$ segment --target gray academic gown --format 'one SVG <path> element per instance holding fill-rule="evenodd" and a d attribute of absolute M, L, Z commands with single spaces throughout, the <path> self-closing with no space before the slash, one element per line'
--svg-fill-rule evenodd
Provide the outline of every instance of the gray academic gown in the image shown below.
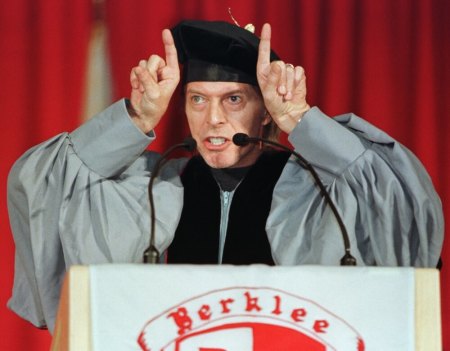
<path fill-rule="evenodd" d="M 37 326 L 47 326 L 53 330 L 62 279 L 67 269 L 74 264 L 141 262 L 143 250 L 148 246 L 150 224 L 147 186 L 151 170 L 157 158 L 157 154 L 144 151 L 154 138 L 153 132 L 146 136 L 133 123 L 126 112 L 125 101 L 121 100 L 71 133 L 63 133 L 29 150 L 16 162 L 9 176 L 8 206 L 16 248 L 15 273 L 13 293 L 8 305 L 14 311 Z M 317 108 L 312 108 L 301 120 L 289 137 L 290 144 L 315 166 L 342 216 L 349 233 L 353 253 L 359 265 L 408 266 L 435 266 L 440 254 L 443 238 L 443 220 L 441 204 L 429 177 L 416 157 L 386 134 L 351 113 L 332 119 L 326 116 Z M 286 165 L 275 187 L 271 210 L 266 227 L 274 261 L 278 265 L 320 264 L 325 265 L 338 265 L 344 251 L 341 233 L 335 218 L 314 185 L 311 175 L 291 159 Z M 186 162 L 185 158 L 168 162 L 155 186 L 157 246 L 162 253 L 171 243 L 183 207 L 183 189 L 178 175 Z"/>

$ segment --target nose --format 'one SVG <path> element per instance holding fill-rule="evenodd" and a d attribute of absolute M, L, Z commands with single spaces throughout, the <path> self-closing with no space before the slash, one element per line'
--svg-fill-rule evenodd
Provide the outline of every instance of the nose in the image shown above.
<path fill-rule="evenodd" d="M 226 123 L 226 115 L 219 102 L 218 102 L 213 101 L 209 106 L 207 120 L 209 124 L 214 126 Z"/>

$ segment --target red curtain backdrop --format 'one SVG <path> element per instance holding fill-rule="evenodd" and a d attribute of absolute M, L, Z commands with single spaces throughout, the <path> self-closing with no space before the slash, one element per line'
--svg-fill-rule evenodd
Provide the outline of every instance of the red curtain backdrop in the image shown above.
<path fill-rule="evenodd" d="M 445 213 L 449 216 L 450 185 L 446 177 L 450 167 L 450 149 L 446 139 L 450 129 L 450 69 L 449 25 L 450 2 L 443 0 L 267 0 L 189 1 L 112 0 L 104 2 L 104 10 L 113 79 L 114 99 L 129 96 L 129 69 L 153 53 L 162 54 L 161 29 L 175 25 L 180 19 L 230 20 L 228 7 L 241 26 L 253 22 L 258 34 L 264 21 L 272 24 L 272 46 L 285 61 L 301 65 L 306 69 L 309 102 L 331 115 L 352 111 L 383 129 L 414 151 L 427 168 L 443 201 Z M 81 121 L 87 49 L 93 18 L 93 7 L 89 0 L 66 1 L 50 0 L 18 0 L 0 3 L 0 68 L 2 84 L 0 102 L 3 120 L 1 136 L 0 248 L 1 279 L 0 290 L 0 350 L 48 350 L 50 343 L 49 332 L 36 330 L 4 307 L 12 289 L 14 246 L 9 229 L 6 205 L 6 176 L 12 164 L 27 148 L 60 132 L 74 129 Z M 161 150 L 185 137 L 187 132 L 183 114 L 176 97 L 169 113 L 157 128 L 158 142 L 151 147 Z M 450 245 L 447 239 L 443 253 L 444 267 L 441 273 L 442 284 L 444 349 L 450 350 Z"/>
<path fill-rule="evenodd" d="M 48 332 L 38 330 L 6 309 L 6 303 L 12 291 L 14 248 L 7 215 L 6 202 L 6 182 L 7 174 L 14 161 L 29 147 L 65 130 L 71 130 L 78 125 L 83 95 L 85 60 L 91 24 L 91 0 L 64 1 L 56 0 L 16 0 L 14 1 L 0 1 L 0 78 L 1 82 L 0 109 L 2 116 L 2 125 L 0 129 L 1 156 L 0 171 L 0 251 L 1 278 L 0 289 L 0 350 L 49 350 L 50 340 Z"/>

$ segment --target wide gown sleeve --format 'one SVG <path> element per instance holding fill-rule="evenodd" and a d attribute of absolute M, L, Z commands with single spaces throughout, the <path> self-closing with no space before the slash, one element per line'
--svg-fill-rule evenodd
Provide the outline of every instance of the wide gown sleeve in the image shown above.
<path fill-rule="evenodd" d="M 142 262 L 142 253 L 148 245 L 150 225 L 147 186 L 151 170 L 158 156 L 145 150 L 154 137 L 153 133 L 145 136 L 128 117 L 124 100 L 118 102 L 71 133 L 63 133 L 29 150 L 14 164 L 8 179 L 8 207 L 16 248 L 15 273 L 13 294 L 7 305 L 15 312 L 35 325 L 53 330 L 62 279 L 67 268 L 74 264 L 93 264 L 115 262 Z M 155 185 L 155 206 L 158 210 L 156 245 L 162 251 L 169 245 L 181 211 L 183 191 L 177 173 L 181 163 L 172 162 L 165 170 L 160 179 Z"/>
<path fill-rule="evenodd" d="M 352 253 L 359 265 L 436 267 L 442 247 L 444 227 L 441 203 L 434 189 L 430 178 L 419 161 L 410 151 L 383 132 L 353 114 L 343 115 L 333 119 L 325 115 L 316 107 L 307 113 L 289 136 L 289 140 L 296 150 L 314 166 L 335 204 L 343 219 L 350 237 Z M 343 239 L 337 221 L 322 197 L 310 174 L 293 160 L 289 160 L 275 189 L 271 212 L 266 226 L 276 264 L 323 264 L 338 265 L 344 253 Z"/>

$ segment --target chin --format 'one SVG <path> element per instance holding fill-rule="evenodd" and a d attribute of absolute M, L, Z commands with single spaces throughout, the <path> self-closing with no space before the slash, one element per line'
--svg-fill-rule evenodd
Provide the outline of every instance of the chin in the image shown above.
<path fill-rule="evenodd" d="M 199 152 L 207 164 L 212 168 L 227 168 L 242 167 L 249 166 L 255 163 L 260 154 L 259 149 L 256 153 L 254 148 L 249 148 L 245 154 L 238 153 L 222 152 L 215 153 L 205 152 L 207 153 Z"/>
<path fill-rule="evenodd" d="M 212 168 L 229 168 L 235 166 L 239 161 L 239 159 L 236 160 L 227 158 L 228 157 L 220 157 L 223 155 L 216 155 L 212 156 L 203 156 L 204 159 L 207 164 Z"/>

